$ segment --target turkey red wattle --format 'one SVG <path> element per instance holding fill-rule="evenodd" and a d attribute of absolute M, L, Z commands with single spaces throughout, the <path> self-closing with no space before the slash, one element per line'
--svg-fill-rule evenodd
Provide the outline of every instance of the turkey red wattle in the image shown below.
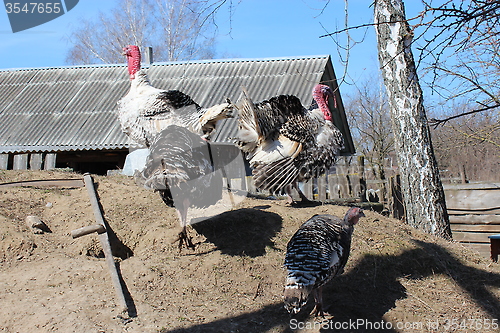
<path fill-rule="evenodd" d="M 328 121 L 332 121 L 332 118 L 331 113 L 327 108 L 326 110 L 322 110 L 324 115 L 324 119 Z"/>
<path fill-rule="evenodd" d="M 352 207 L 354 208 L 349 209 L 344 218 L 349 225 L 354 225 L 358 223 L 360 217 L 365 217 L 365 215 L 362 209 L 357 207 Z"/>
<path fill-rule="evenodd" d="M 322 111 L 325 120 L 332 121 L 332 117 L 328 104 L 328 97 L 332 97 L 335 102 L 335 97 L 330 87 L 326 85 L 319 84 L 314 87 L 314 88 L 312 93 L 313 97 L 317 104 L 319 109 Z"/>
<path fill-rule="evenodd" d="M 141 54 L 138 46 L 132 45 L 128 45 L 127 47 L 123 48 L 124 53 L 127 57 L 128 70 L 130 77 L 131 80 L 135 78 L 135 73 L 137 73 L 141 68 Z"/>

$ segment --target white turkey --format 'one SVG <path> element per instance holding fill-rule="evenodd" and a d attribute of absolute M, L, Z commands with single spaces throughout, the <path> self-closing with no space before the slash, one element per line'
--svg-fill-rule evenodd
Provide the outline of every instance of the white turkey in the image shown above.
<path fill-rule="evenodd" d="M 273 194 L 288 194 L 290 203 L 294 203 L 291 197 L 291 187 L 296 188 L 303 202 L 308 200 L 298 187 L 298 182 L 306 181 L 327 171 L 335 163 L 336 158 L 343 146 L 343 136 L 332 121 L 332 115 L 328 105 L 328 98 L 332 97 L 335 102 L 335 96 L 328 85 L 317 84 L 313 90 L 313 96 L 315 103 L 311 109 L 305 109 L 298 97 L 291 95 L 280 95 L 258 103 L 254 104 L 244 89 L 242 98 L 238 102 L 236 106 L 239 112 L 238 126 L 239 126 L 236 142 L 237 146 L 245 153 L 253 170 L 253 178 L 256 188 L 268 191 Z"/>
<path fill-rule="evenodd" d="M 351 239 L 354 227 L 361 217 L 365 216 L 361 208 L 351 207 L 342 219 L 332 215 L 316 215 L 304 223 L 293 236 L 287 246 L 287 251 L 285 259 L 285 265 L 288 271 L 284 291 L 284 301 L 286 310 L 293 314 L 297 314 L 306 303 L 310 294 L 314 295 L 315 305 L 312 314 L 323 316 L 322 287 L 335 276 L 342 274 L 350 253 Z"/>
<path fill-rule="evenodd" d="M 206 208 L 215 204 L 222 198 L 222 174 L 224 166 L 239 156 L 239 150 L 233 146 L 212 144 L 183 127 L 171 125 L 160 132 L 154 139 L 151 144 L 145 167 L 142 171 L 135 173 L 135 181 L 146 188 L 158 191 L 166 204 L 177 209 L 182 229 L 178 236 L 179 250 L 184 246 L 191 248 L 195 247 L 187 233 L 188 220 L 187 215 L 189 208 Z"/>
<path fill-rule="evenodd" d="M 141 70 L 141 56 L 139 48 L 134 45 L 129 45 L 123 49 L 127 59 L 131 85 L 128 93 L 118 103 L 118 115 L 122 130 L 126 134 L 134 141 L 147 147 L 151 144 L 154 136 L 169 125 L 176 125 L 188 128 L 192 132 L 208 138 L 214 132 L 217 121 L 231 116 L 233 106 L 228 102 L 213 106 L 207 109 L 202 108 L 189 96 L 177 90 L 161 90 L 152 86 L 145 71 Z"/>

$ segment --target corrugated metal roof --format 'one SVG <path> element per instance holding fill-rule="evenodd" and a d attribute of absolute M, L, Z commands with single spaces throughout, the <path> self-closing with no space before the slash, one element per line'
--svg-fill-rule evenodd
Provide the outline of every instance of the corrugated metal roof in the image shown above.
<path fill-rule="evenodd" d="M 128 71 L 124 65 L 102 65 L 0 70 L 0 153 L 18 152 L 117 149 L 130 148 L 130 141 L 121 131 L 116 114 L 117 101 L 127 93 L 129 88 Z M 279 94 L 293 94 L 300 98 L 305 106 L 312 102 L 311 91 L 314 85 L 323 80 L 336 87 L 334 71 L 329 56 L 306 56 L 300 57 L 254 59 L 235 59 L 171 62 L 151 64 L 147 70 L 152 86 L 163 89 L 178 89 L 189 95 L 201 106 L 207 107 L 224 102 L 227 97 L 234 101 L 239 98 L 242 86 L 246 87 L 254 101 L 260 101 Z M 237 126 L 235 119 L 229 119 L 219 128 L 214 141 L 228 142 L 235 135 Z M 349 130 L 342 107 L 336 125 L 350 138 Z M 346 152 L 354 152 L 351 142 Z"/>

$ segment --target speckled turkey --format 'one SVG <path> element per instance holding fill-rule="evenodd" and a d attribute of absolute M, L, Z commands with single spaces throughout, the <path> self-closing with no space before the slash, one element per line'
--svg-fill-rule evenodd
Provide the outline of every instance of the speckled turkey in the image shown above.
<path fill-rule="evenodd" d="M 141 56 L 139 48 L 134 45 L 129 45 L 123 49 L 127 59 L 131 85 L 128 93 L 118 103 L 118 115 L 122 130 L 126 134 L 137 143 L 149 147 L 155 135 L 171 124 L 185 127 L 192 132 L 208 138 L 214 132 L 217 121 L 232 116 L 232 107 L 230 103 L 223 103 L 206 109 L 202 108 L 189 96 L 177 90 L 161 90 L 152 86 L 145 71 L 141 70 Z"/>
<path fill-rule="evenodd" d="M 159 133 L 151 143 L 150 149 L 145 168 L 140 172 L 136 172 L 135 179 L 138 184 L 146 188 L 158 191 L 166 204 L 176 208 L 180 219 L 182 229 L 178 238 L 180 250 L 183 246 L 195 248 L 189 236 L 186 228 L 188 224 L 187 217 L 188 207 L 205 208 L 215 204 L 222 197 L 223 185 L 222 173 L 217 171 L 222 169 L 227 163 L 239 155 L 238 149 L 227 145 L 211 144 L 185 128 L 175 125 L 171 125 Z"/>
<path fill-rule="evenodd" d="M 288 271 L 284 291 L 284 301 L 286 310 L 293 314 L 298 313 L 307 302 L 309 295 L 313 294 L 315 302 L 315 307 L 311 313 L 323 316 L 322 287 L 335 276 L 342 274 L 350 253 L 351 241 L 354 226 L 364 214 L 361 208 L 351 207 L 347 212 L 343 219 L 332 215 L 315 215 L 303 224 L 292 237 L 287 246 L 287 251 L 285 259 L 285 266 Z"/>
<path fill-rule="evenodd" d="M 317 84 L 313 90 L 313 97 L 316 103 L 310 110 L 306 109 L 298 97 L 291 95 L 280 95 L 258 103 L 254 104 L 244 89 L 243 96 L 238 102 L 236 106 L 239 112 L 239 128 L 235 144 L 245 153 L 253 169 L 253 179 L 256 187 L 261 190 L 266 190 L 274 194 L 288 194 L 291 204 L 291 187 L 295 188 L 303 201 L 308 201 L 304 194 L 299 189 L 298 182 L 306 181 L 325 172 L 335 163 L 337 155 L 343 147 L 343 136 L 332 121 L 332 115 L 328 105 L 328 98 L 332 97 L 335 102 L 335 96 L 328 85 Z"/>

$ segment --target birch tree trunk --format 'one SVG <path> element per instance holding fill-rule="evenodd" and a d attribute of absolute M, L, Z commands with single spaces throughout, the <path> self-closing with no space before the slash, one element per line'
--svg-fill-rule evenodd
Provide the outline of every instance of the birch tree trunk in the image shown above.
<path fill-rule="evenodd" d="M 448 239 L 452 238 L 443 189 L 439 176 L 437 164 L 435 159 L 423 102 L 422 91 L 419 83 L 411 47 L 413 33 L 406 19 L 402 0 L 376 0 L 374 17 L 377 39 L 379 60 L 390 104 L 391 116 L 400 173 L 406 220 L 408 224 L 429 233 Z"/>

